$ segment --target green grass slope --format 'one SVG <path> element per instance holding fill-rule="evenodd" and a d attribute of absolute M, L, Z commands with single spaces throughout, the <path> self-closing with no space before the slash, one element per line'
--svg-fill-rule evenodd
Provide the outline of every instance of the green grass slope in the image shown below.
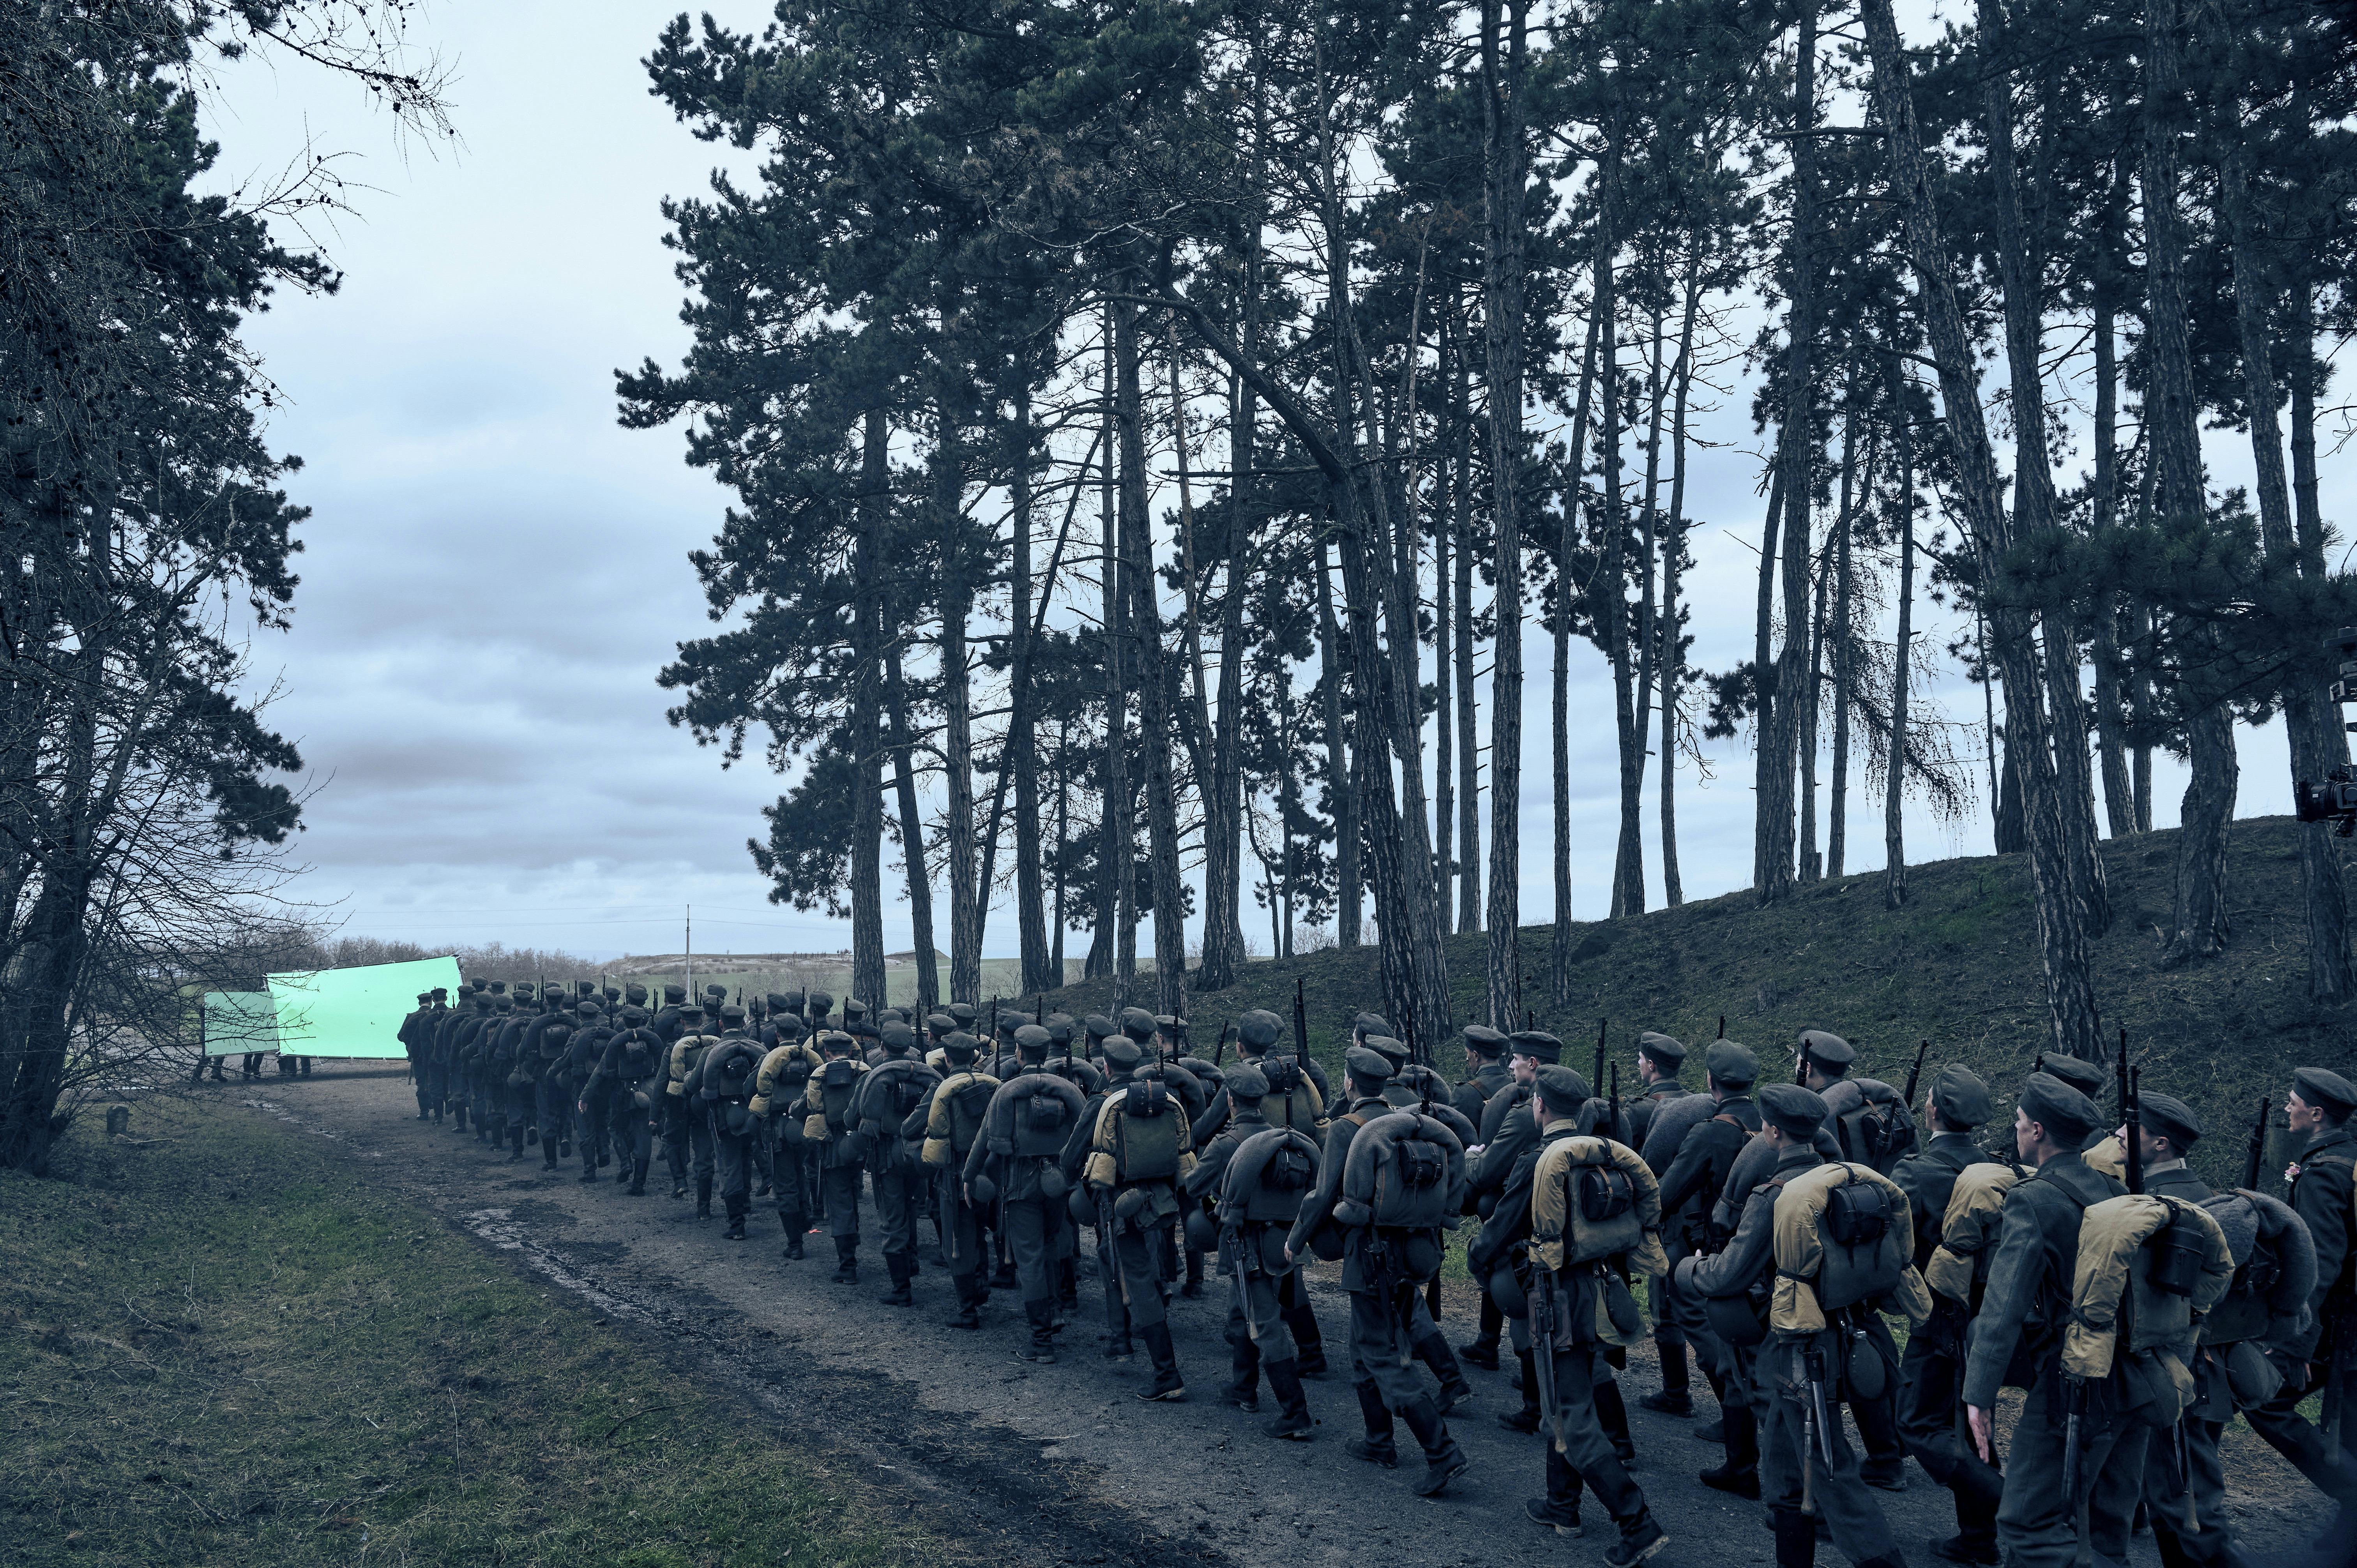
<path fill-rule="evenodd" d="M 1558 1006 L 1546 998 L 1552 929 L 1528 926 L 1520 933 L 1526 1003 L 1542 1026 L 1564 1036 L 1583 1072 L 1603 1019 L 1626 1085 L 1633 1079 L 1633 1036 L 1658 1029 L 1693 1043 L 1712 1038 L 1723 1015 L 1727 1035 L 1758 1048 L 1771 1073 L 1800 1028 L 1826 1027 L 1859 1046 L 1860 1072 L 1901 1082 L 1919 1040 L 1931 1040 L 1930 1063 L 1960 1061 L 1988 1078 L 2009 1118 L 2013 1090 L 2048 1037 L 2040 954 L 2027 857 L 2012 855 L 1941 861 L 1910 871 L 1908 906 L 1886 910 L 1879 871 L 1813 885 L 1775 908 L 1759 909 L 1748 890 L 1632 918 L 1576 924 L 1570 999 Z M 2319 1008 L 2309 1004 L 2293 822 L 2276 817 L 2235 822 L 2229 854 L 2230 951 L 2173 971 L 2159 966 L 2160 933 L 2169 922 L 2178 833 L 2164 831 L 2102 845 L 2114 918 L 2093 945 L 2097 993 L 2107 1039 L 2124 1026 L 2147 1087 L 2180 1095 L 2209 1120 L 2196 1162 L 2212 1178 L 2237 1180 L 2259 1093 L 2279 1093 L 2293 1065 L 2325 1065 L 2357 1078 L 2357 1007 Z M 1297 980 L 1301 981 L 1314 1050 L 1330 1063 L 1355 1012 L 1381 1005 L 1373 948 L 1248 965 L 1236 986 L 1189 996 L 1193 1036 L 1207 1051 L 1222 1022 L 1252 1006 L 1289 1015 Z M 1448 940 L 1453 1015 L 1460 1025 L 1480 1018 L 1487 937 L 1475 932 Z M 1076 1014 L 1107 1007 L 1112 986 L 1096 981 L 1056 993 L 1058 1005 Z M 1453 1041 L 1439 1056 L 1452 1078 L 1461 1059 Z M 1151 980 L 1136 987 L 1138 1001 L 1151 1005 Z"/>

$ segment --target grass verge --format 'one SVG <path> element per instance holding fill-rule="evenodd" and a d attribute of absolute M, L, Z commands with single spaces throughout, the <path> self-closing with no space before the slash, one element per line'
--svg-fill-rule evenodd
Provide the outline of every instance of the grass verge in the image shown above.
<path fill-rule="evenodd" d="M 83 1120 L 48 1181 L 0 1170 L 0 1388 L 9 1427 L 0 1455 L 0 1532 L 11 1564 L 411 1563 L 679 1568 L 936 1562 L 959 1556 L 850 1477 L 782 1444 L 764 1419 L 673 1370 L 662 1354 L 573 1301 L 515 1274 L 441 1219 L 339 1170 L 322 1151 L 236 1112 L 152 1101 L 140 1110 L 141 1142 L 108 1141 Z"/>

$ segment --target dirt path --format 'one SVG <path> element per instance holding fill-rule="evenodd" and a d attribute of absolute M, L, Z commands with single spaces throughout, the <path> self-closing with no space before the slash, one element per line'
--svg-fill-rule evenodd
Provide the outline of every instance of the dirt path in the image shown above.
<path fill-rule="evenodd" d="M 1358 1428 L 1355 1402 L 1340 1371 L 1309 1384 L 1318 1438 L 1308 1445 L 1275 1443 L 1216 1397 L 1227 1366 L 1217 1294 L 1172 1303 L 1174 1333 L 1192 1398 L 1184 1405 L 1140 1403 L 1146 1358 L 1117 1367 L 1100 1359 L 1092 1281 L 1052 1368 L 1015 1360 L 1025 1334 L 1018 1305 L 996 1294 L 979 1334 L 942 1327 L 953 1305 L 944 1273 L 926 1266 L 913 1311 L 879 1306 L 882 1264 L 870 1240 L 859 1286 L 834 1284 L 831 1248 L 815 1237 L 806 1261 L 786 1263 L 773 1213 L 757 1198 L 750 1241 L 722 1241 L 720 1221 L 695 1221 L 691 1203 L 577 1183 L 578 1161 L 544 1175 L 536 1148 L 516 1164 L 448 1128 L 414 1121 L 414 1097 L 400 1071 L 325 1063 L 312 1078 L 223 1085 L 223 1100 L 341 1145 L 357 1167 L 479 1236 L 486 1249 L 572 1293 L 611 1318 L 689 1346 L 695 1361 L 793 1423 L 920 1490 L 974 1512 L 976 1528 L 1003 1535 L 1007 1562 L 1211 1561 L 1289 1564 L 1550 1564 L 1602 1552 L 1611 1528 L 1596 1507 L 1577 1547 L 1524 1521 L 1522 1501 L 1543 1488 L 1538 1441 L 1504 1431 L 1492 1419 L 1519 1402 L 1505 1376 L 1468 1369 L 1477 1397 L 1449 1420 L 1473 1466 L 1447 1498 L 1421 1502 L 1408 1490 L 1415 1457 L 1394 1474 L 1349 1459 L 1341 1443 Z M 1635 1475 L 1674 1541 L 1662 1562 L 1738 1563 L 1773 1558 L 1762 1509 L 1702 1488 L 1693 1476 L 1719 1455 L 1689 1435 L 1696 1424 L 1637 1410 L 1636 1397 L 1659 1386 L 1650 1353 L 1640 1352 L 1624 1376 L 1641 1456 Z M 2229 1433 L 2224 1466 L 2242 1542 L 2255 1556 L 2297 1544 L 2327 1515 L 2319 1493 L 2239 1426 Z M 1911 1562 L 1954 1526 L 1947 1495 L 1910 1464 L 1905 1495 L 1877 1494 Z M 1339 1289 L 1319 1283 L 1316 1305 L 1339 1364 L 1346 1307 Z M 1447 1304 L 1451 1341 L 1469 1338 L 1471 1298 L 1458 1290 Z M 2147 1534 L 2132 1554 L 2139 1568 L 2159 1562 Z"/>

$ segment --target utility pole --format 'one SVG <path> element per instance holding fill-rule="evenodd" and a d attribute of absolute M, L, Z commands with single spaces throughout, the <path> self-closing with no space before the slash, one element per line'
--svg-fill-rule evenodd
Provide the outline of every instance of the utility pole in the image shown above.
<path fill-rule="evenodd" d="M 693 980 L 692 903 L 685 906 L 684 941 L 684 955 L 688 1000 L 693 1004 L 695 1000 Z"/>

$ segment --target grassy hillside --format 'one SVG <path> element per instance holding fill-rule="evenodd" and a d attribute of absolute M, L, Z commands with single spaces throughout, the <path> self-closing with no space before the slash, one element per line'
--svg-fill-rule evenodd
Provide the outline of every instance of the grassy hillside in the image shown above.
<path fill-rule="evenodd" d="M 1628 1080 L 1636 1032 L 1649 1028 L 1706 1042 L 1724 1015 L 1727 1035 L 1759 1048 L 1770 1072 L 1800 1028 L 1827 1027 L 1859 1046 L 1861 1072 L 1902 1081 L 1918 1039 L 1931 1039 L 1930 1062 L 1962 1061 L 1988 1078 L 2009 1118 L 2012 1092 L 2047 1034 L 2029 872 L 2023 855 L 1949 860 L 1913 870 L 1907 908 L 1885 910 L 1878 871 L 1810 886 L 1779 908 L 1760 910 L 1748 891 L 1625 919 L 1577 925 L 1570 1001 L 1551 1006 L 1545 996 L 1552 929 L 1531 926 L 1521 932 L 1525 1001 L 1541 1023 L 1572 1043 L 1583 1071 L 1601 1018 Z M 2318 1009 L 2309 1003 L 2293 822 L 2277 817 L 2234 823 L 2229 863 L 2233 949 L 2217 959 L 2171 971 L 2158 966 L 2159 932 L 2168 924 L 2178 834 L 2168 831 L 2103 844 L 2114 919 L 2094 945 L 2097 991 L 2107 1037 L 2124 1025 L 2147 1086 L 2180 1095 L 2207 1118 L 2209 1135 L 2196 1152 L 2208 1175 L 2237 1181 L 2258 1093 L 2280 1091 L 2292 1065 L 2325 1065 L 2357 1078 L 2357 1008 Z M 1221 1023 L 1255 1005 L 1289 1015 L 1297 978 L 1302 981 L 1314 1048 L 1330 1061 L 1354 1012 L 1380 1004 L 1373 949 L 1364 948 L 1248 966 L 1237 986 L 1189 997 L 1196 1038 L 1208 1046 Z M 1453 1011 L 1459 1025 L 1479 1018 L 1487 936 L 1452 937 L 1448 947 Z M 1089 983 L 1057 993 L 1066 1011 L 1102 1010 L 1111 999 L 1107 983 Z M 1441 1064 L 1454 1075 L 1458 1055 L 1444 1049 Z"/>

